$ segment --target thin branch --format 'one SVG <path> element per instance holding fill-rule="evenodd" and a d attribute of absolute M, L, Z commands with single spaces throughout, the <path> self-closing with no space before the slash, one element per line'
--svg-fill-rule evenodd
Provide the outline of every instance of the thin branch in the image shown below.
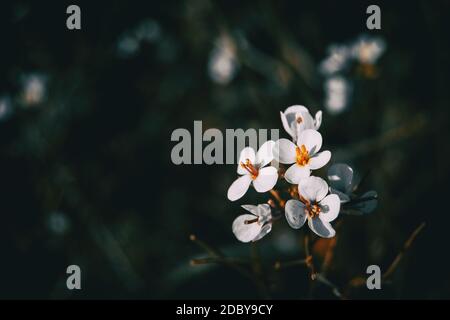
<path fill-rule="evenodd" d="M 413 243 L 417 237 L 427 224 L 423 222 L 416 228 L 406 241 L 403 246 L 403 247 L 386 271 L 382 276 L 382 282 L 388 282 L 388 278 L 394 273 L 399 264 L 406 253 L 411 247 Z M 350 280 L 345 291 L 345 296 L 348 296 L 350 289 L 360 287 L 366 284 L 366 279 L 362 276 L 356 276 Z"/>
<path fill-rule="evenodd" d="M 232 260 L 226 257 L 217 249 L 211 246 L 200 240 L 194 235 L 190 235 L 189 239 L 207 252 L 210 256 L 209 258 L 201 259 L 197 259 L 191 260 L 191 265 L 194 266 L 204 263 L 220 263 L 231 268 L 235 270 L 245 277 L 249 279 L 259 288 L 264 285 L 257 276 L 256 278 L 253 273 L 246 268 Z"/>
<path fill-rule="evenodd" d="M 298 259 L 296 260 L 284 262 L 276 261 L 274 264 L 274 268 L 276 271 L 280 271 L 279 270 L 291 267 L 303 265 L 306 265 L 306 259 Z"/>
<path fill-rule="evenodd" d="M 193 266 L 208 264 L 215 264 L 213 263 L 222 264 L 231 264 L 229 263 L 245 265 L 250 263 L 250 261 L 244 259 L 236 258 L 231 258 L 211 257 L 206 257 L 208 258 L 204 258 L 192 259 L 190 260 L 190 264 Z"/>
<path fill-rule="evenodd" d="M 341 299 L 345 299 L 343 295 L 341 293 L 339 289 L 339 288 L 326 278 L 323 274 L 319 273 L 317 273 L 317 277 L 316 278 L 317 280 L 325 285 L 330 288 L 335 296 Z"/>
<path fill-rule="evenodd" d="M 285 204 L 285 201 L 283 200 L 279 194 L 279 192 L 273 189 L 271 189 L 270 192 L 271 194 L 277 202 L 280 208 L 284 208 Z"/>
<path fill-rule="evenodd" d="M 312 255 L 310 254 L 309 243 L 309 236 L 307 233 L 304 238 L 304 243 L 305 257 L 305 261 L 306 265 L 310 271 L 310 276 L 311 280 L 315 280 L 316 278 L 316 273 Z"/>
<path fill-rule="evenodd" d="M 394 273 L 400 262 L 413 243 L 416 238 L 424 228 L 426 225 L 425 221 L 417 227 L 407 240 L 404 245 L 400 252 L 398 254 L 393 261 L 386 272 L 382 275 L 382 279 L 385 280 L 391 276 Z"/>

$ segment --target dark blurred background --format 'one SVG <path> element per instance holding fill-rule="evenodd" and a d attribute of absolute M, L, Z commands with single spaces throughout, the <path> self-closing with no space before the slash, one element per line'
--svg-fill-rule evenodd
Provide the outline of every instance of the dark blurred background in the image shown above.
<path fill-rule="evenodd" d="M 447 22 L 450 3 L 442 1 L 377 2 L 382 11 L 382 30 L 366 29 L 366 9 L 370 2 L 302 1 L 92 1 L 88 2 L 2 1 L 0 8 L 0 151 L 0 298 L 260 298 L 253 283 L 231 268 L 217 264 L 190 266 L 190 260 L 208 255 L 188 238 L 192 234 L 231 257 L 249 257 L 250 246 L 237 241 L 230 230 L 233 219 L 242 212 L 239 204 L 266 202 L 267 196 L 250 190 L 242 200 L 232 203 L 226 198 L 227 188 L 235 178 L 235 165 L 173 165 L 170 158 L 172 130 L 180 127 L 193 131 L 193 120 L 203 120 L 203 128 L 279 128 L 285 138 L 278 112 L 293 104 L 304 104 L 313 112 L 324 110 L 321 130 L 325 147 L 333 152 L 332 162 L 348 162 L 361 177 L 369 172 L 363 188 L 377 190 L 380 200 L 376 212 L 365 216 L 341 216 L 333 263 L 326 277 L 340 288 L 357 275 L 364 275 L 368 264 L 377 264 L 385 271 L 415 228 L 423 222 L 427 223 L 381 291 L 353 290 L 349 298 L 425 299 L 450 298 L 448 222 L 449 138 L 449 50 Z M 328 287 L 319 284 L 311 294 L 307 270 L 302 266 L 273 271 L 274 261 L 287 261 L 305 257 L 299 236 L 308 230 L 291 230 L 286 223 L 279 223 L 258 245 L 271 298 L 336 298 Z M 329 75 L 320 68 L 335 43 L 350 48 L 362 37 L 376 38 L 381 48 L 376 61 L 352 58 L 341 71 Z M 81 6 L 82 30 L 70 32 L 66 27 L 66 8 L 71 3 Z M 82 269 L 82 291 L 66 289 L 66 268 L 73 263 Z M 314 253 L 320 261 L 320 247 Z"/>

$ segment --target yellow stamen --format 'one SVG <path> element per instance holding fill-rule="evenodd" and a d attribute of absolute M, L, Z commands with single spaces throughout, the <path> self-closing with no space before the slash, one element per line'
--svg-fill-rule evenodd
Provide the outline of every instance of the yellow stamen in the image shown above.
<path fill-rule="evenodd" d="M 315 218 L 316 217 L 320 214 L 321 210 L 320 206 L 316 203 L 312 203 L 307 199 L 300 195 L 299 198 L 301 202 L 305 205 L 304 210 L 306 215 L 311 218 Z"/>
<path fill-rule="evenodd" d="M 305 146 L 306 145 L 301 145 L 301 147 L 296 146 L 296 161 L 298 165 L 303 166 L 307 165 L 309 163 L 310 157 L 308 151 Z"/>
<path fill-rule="evenodd" d="M 245 219 L 244 224 L 251 224 L 257 222 L 258 222 L 259 218 L 255 218 L 251 220 L 246 220 Z"/>
<path fill-rule="evenodd" d="M 248 160 L 247 158 L 245 163 L 243 162 L 240 163 L 241 167 L 248 171 L 251 175 L 251 177 L 253 180 L 257 177 L 259 173 L 258 169 L 254 167 L 252 163 L 251 163 L 249 159 Z"/>

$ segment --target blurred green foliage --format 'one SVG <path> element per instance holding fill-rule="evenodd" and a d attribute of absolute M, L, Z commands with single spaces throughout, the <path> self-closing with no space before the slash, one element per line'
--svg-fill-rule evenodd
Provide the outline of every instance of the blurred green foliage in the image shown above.
<path fill-rule="evenodd" d="M 202 120 L 205 128 L 282 128 L 278 112 L 293 104 L 304 104 L 314 112 L 324 108 L 324 79 L 317 70 L 332 43 L 348 43 L 364 33 L 383 37 L 387 49 L 377 63 L 377 76 L 366 78 L 355 67 L 347 72 L 354 89 L 348 108 L 337 116 L 325 111 L 321 130 L 326 148 L 333 152 L 333 162 L 349 162 L 361 176 L 370 171 L 365 187 L 376 190 L 381 200 L 375 213 L 365 217 L 343 216 L 329 278 L 340 287 L 356 275 L 363 275 L 368 264 L 377 264 L 386 269 L 412 231 L 425 220 L 427 225 L 397 269 L 390 283 L 377 292 L 355 291 L 351 298 L 450 298 L 447 224 L 450 220 L 446 206 L 449 173 L 448 38 L 445 25 L 449 4 L 443 1 L 381 2 L 382 30 L 369 32 L 365 26 L 367 3 L 347 3 L 327 1 L 259 1 L 255 2 L 195 0 L 191 1 L 101 2 L 78 2 L 82 11 L 82 31 L 68 31 L 65 26 L 67 2 L 4 1 L 0 11 L 0 97 L 8 97 L 8 112 L 2 113 L 0 125 L 0 198 L 2 262 L 0 268 L 0 298 L 258 298 L 255 285 L 230 268 L 213 265 L 191 267 L 189 260 L 206 254 L 188 240 L 191 233 L 234 257 L 247 257 L 251 249 L 233 238 L 231 221 L 242 212 L 238 204 L 265 201 L 264 195 L 249 192 L 240 203 L 229 203 L 225 192 L 235 177 L 235 166 L 173 165 L 170 160 L 171 132 L 178 127 L 192 130 L 194 120 Z M 283 222 L 259 244 L 266 271 L 278 260 L 302 259 L 304 252 L 297 240 L 305 230 L 291 230 Z M 308 298 L 308 272 L 304 266 L 269 273 L 271 294 L 276 298 Z M 229 81 L 216 82 L 208 70 L 212 53 L 217 47 L 217 39 L 224 35 L 233 41 L 237 69 Z M 66 290 L 66 266 L 77 263 L 82 269 L 82 291 L 73 292 Z M 313 298 L 334 298 L 328 286 L 317 286 Z M 27 96 L 26 85 L 32 74 L 40 81 Z"/>

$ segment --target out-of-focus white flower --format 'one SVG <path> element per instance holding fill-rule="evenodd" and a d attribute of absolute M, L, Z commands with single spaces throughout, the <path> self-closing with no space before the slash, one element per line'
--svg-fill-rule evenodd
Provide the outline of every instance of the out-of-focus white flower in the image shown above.
<path fill-rule="evenodd" d="M 308 129 L 301 132 L 299 136 L 296 144 L 287 139 L 281 139 L 276 142 L 274 149 L 275 158 L 281 163 L 286 164 L 292 164 L 285 173 L 285 178 L 289 183 L 298 184 L 302 178 L 310 177 L 311 170 L 319 169 L 328 163 L 331 157 L 331 151 L 325 151 L 319 152 L 322 145 L 322 136 L 317 130 Z"/>
<path fill-rule="evenodd" d="M 385 41 L 381 38 L 378 37 L 360 36 L 351 47 L 351 53 L 353 57 L 361 63 L 366 64 L 375 64 L 376 62 L 384 52 L 386 47 Z"/>
<path fill-rule="evenodd" d="M 0 121 L 4 120 L 8 118 L 12 112 L 12 107 L 11 100 L 8 95 L 3 97 L 0 97 Z"/>
<path fill-rule="evenodd" d="M 211 51 L 209 59 L 208 67 L 208 71 L 211 78 L 214 82 L 221 84 L 228 84 L 234 77 L 239 66 L 239 63 L 236 54 L 236 46 L 234 42 L 230 37 L 226 35 L 222 35 L 216 40 L 214 49 Z"/>
<path fill-rule="evenodd" d="M 161 30 L 160 26 L 158 22 L 152 19 L 147 19 L 143 21 L 137 26 L 137 27 L 134 32 L 135 36 L 138 41 L 145 41 L 152 42 L 156 41 L 160 38 L 161 34 Z"/>
<path fill-rule="evenodd" d="M 271 190 L 276 184 L 278 177 L 278 173 L 276 168 L 272 166 L 264 167 L 273 160 L 273 154 L 272 150 L 274 145 L 274 141 L 266 141 L 260 148 L 257 153 L 250 147 L 246 147 L 241 152 L 237 172 L 241 177 L 234 181 L 230 187 L 229 187 L 227 195 L 229 200 L 234 201 L 240 199 L 247 191 L 252 182 L 256 191 L 261 193 Z"/>
<path fill-rule="evenodd" d="M 289 107 L 283 112 L 280 111 L 280 114 L 283 126 L 286 131 L 293 139 L 293 141 L 297 141 L 298 136 L 302 130 L 311 129 L 319 130 L 322 120 L 322 111 L 318 111 L 315 115 L 314 120 L 307 108 L 301 105 L 294 105 Z"/>
<path fill-rule="evenodd" d="M 355 186 L 353 180 L 353 169 L 346 164 L 333 164 L 328 170 L 328 178 L 330 185 L 330 192 L 337 195 L 342 203 L 354 202 L 350 207 L 363 213 L 371 213 L 376 207 L 378 202 L 377 199 L 377 193 L 374 191 L 369 191 L 358 197 L 353 193 Z"/>
<path fill-rule="evenodd" d="M 234 234 L 239 241 L 244 242 L 256 241 L 262 238 L 271 231 L 272 227 L 272 218 L 271 209 L 268 204 L 259 204 L 258 206 L 252 205 L 242 205 L 242 209 L 243 208 L 252 214 L 244 214 L 237 217 L 234 221 L 232 225 L 232 229 Z"/>
<path fill-rule="evenodd" d="M 60 212 L 53 212 L 49 215 L 47 223 L 50 230 L 51 231 L 56 234 L 61 235 L 65 234 L 69 229 L 70 227 L 70 223 L 67 217 L 64 213 Z"/>
<path fill-rule="evenodd" d="M 133 29 L 126 32 L 119 37 L 117 44 L 117 50 L 120 56 L 124 57 L 128 57 L 135 54 L 139 51 L 142 42 L 154 42 L 160 39 L 161 35 L 161 30 L 160 26 L 157 21 L 152 19 L 148 19 L 143 21 Z"/>
<path fill-rule="evenodd" d="M 344 77 L 338 76 L 334 76 L 329 78 L 325 81 L 324 87 L 325 91 L 325 106 L 328 111 L 333 114 L 337 114 L 345 110 L 349 103 L 349 99 L 351 92 L 351 87 L 348 81 Z"/>
<path fill-rule="evenodd" d="M 120 56 L 127 57 L 133 55 L 138 51 L 140 47 L 140 43 L 139 41 L 134 35 L 130 34 L 123 34 L 119 39 L 117 45 L 117 49 Z"/>
<path fill-rule="evenodd" d="M 46 95 L 46 84 L 47 80 L 45 76 L 38 74 L 31 74 L 24 77 L 22 81 L 23 85 L 22 93 L 22 97 L 23 103 L 27 106 L 32 106 L 41 103 L 44 99 Z"/>
<path fill-rule="evenodd" d="M 345 45 L 331 45 L 328 49 L 328 56 L 321 62 L 319 66 L 319 70 L 323 75 L 328 76 L 332 75 L 341 71 L 344 70 L 352 56 L 351 53 L 351 48 Z"/>
<path fill-rule="evenodd" d="M 338 196 L 334 194 L 328 194 L 328 185 L 322 178 L 311 176 L 300 181 L 298 188 L 300 201 L 293 199 L 287 201 L 285 207 L 285 213 L 288 223 L 292 228 L 297 229 L 301 228 L 307 220 L 310 229 L 319 236 L 325 238 L 330 238 L 334 236 L 335 232 L 330 223 L 338 217 L 340 209 L 340 201 Z"/>

